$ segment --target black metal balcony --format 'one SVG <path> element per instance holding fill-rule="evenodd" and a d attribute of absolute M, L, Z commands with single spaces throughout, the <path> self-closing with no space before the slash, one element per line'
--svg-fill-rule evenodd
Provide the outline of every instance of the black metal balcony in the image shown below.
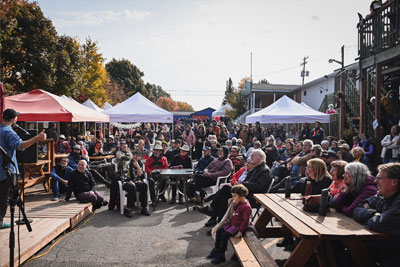
<path fill-rule="evenodd" d="M 381 8 L 374 11 L 359 22 L 358 27 L 359 38 L 358 43 L 359 53 L 360 59 L 362 59 L 383 51 L 394 46 L 399 43 L 400 31 L 399 32 L 400 10 L 400 0 L 389 0 L 384 3 Z"/>

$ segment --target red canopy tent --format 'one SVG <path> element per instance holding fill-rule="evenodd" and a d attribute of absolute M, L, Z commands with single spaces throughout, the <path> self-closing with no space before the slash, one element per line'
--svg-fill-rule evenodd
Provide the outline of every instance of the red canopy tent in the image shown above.
<path fill-rule="evenodd" d="M 5 108 L 11 108 L 21 113 L 18 117 L 18 121 L 47 121 L 70 122 L 80 122 L 84 121 L 101 122 L 109 122 L 109 116 L 84 106 L 76 102 L 69 100 L 39 89 L 35 89 L 27 93 L 11 96 L 5 98 Z"/>

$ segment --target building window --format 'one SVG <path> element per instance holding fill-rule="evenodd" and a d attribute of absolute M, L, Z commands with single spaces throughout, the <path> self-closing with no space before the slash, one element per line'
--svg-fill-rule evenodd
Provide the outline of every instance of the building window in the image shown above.
<path fill-rule="evenodd" d="M 307 95 L 307 91 L 304 91 L 303 94 L 305 97 Z"/>

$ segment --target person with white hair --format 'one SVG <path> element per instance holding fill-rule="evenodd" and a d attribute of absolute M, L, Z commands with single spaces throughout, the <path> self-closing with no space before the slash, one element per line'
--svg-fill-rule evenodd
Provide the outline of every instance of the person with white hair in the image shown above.
<path fill-rule="evenodd" d="M 353 215 L 353 211 L 361 202 L 370 197 L 376 194 L 377 190 L 374 181 L 374 177 L 372 177 L 368 168 L 365 164 L 358 162 L 353 162 L 345 165 L 344 181 L 345 185 L 344 190 L 340 192 L 336 198 L 332 198 L 331 201 L 330 206 L 350 217 Z"/>
<path fill-rule="evenodd" d="M 321 144 L 322 150 L 327 151 L 329 150 L 329 147 L 330 145 L 328 140 L 324 140 L 320 142 L 322 143 Z"/>
<path fill-rule="evenodd" d="M 336 112 L 335 108 L 334 110 L 334 105 L 333 104 L 329 104 L 328 107 L 327 111 L 326 109 L 326 114 L 335 114 Z"/>

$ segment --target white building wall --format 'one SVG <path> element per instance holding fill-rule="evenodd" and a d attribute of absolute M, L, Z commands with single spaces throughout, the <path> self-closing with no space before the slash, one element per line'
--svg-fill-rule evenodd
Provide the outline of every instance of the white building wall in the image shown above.
<path fill-rule="evenodd" d="M 306 88 L 301 89 L 301 101 L 305 103 L 314 109 L 317 110 L 319 109 L 322 103 L 325 96 L 325 95 L 332 94 L 335 92 L 335 79 L 334 77 L 330 77 L 328 78 L 323 80 Z"/>

